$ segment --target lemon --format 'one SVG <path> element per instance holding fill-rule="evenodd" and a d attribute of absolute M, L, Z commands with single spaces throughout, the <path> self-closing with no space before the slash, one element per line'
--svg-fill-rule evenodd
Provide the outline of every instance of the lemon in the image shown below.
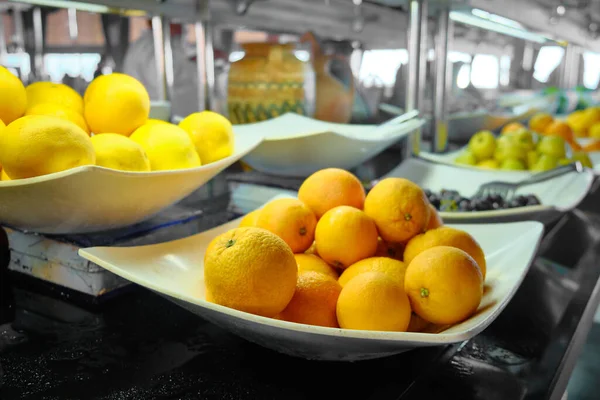
<path fill-rule="evenodd" d="M 0 137 L 0 162 L 8 175 L 13 179 L 21 179 L 53 173 L 84 165 L 95 164 L 95 155 L 91 139 L 83 130 L 73 123 L 61 118 L 49 116 L 32 115 L 23 117 L 15 121 L 4 128 Z"/>
<path fill-rule="evenodd" d="M 7 69 L 1 66 L 0 67 L 0 118 L 5 124 L 9 124 L 24 114 L 27 104 L 27 97 L 25 89 L 21 81 Z"/>
<path fill-rule="evenodd" d="M 6 173 L 4 169 L 3 169 L 0 174 L 0 181 L 10 181 L 11 179 Z"/>
<path fill-rule="evenodd" d="M 169 122 L 167 121 L 156 119 L 151 119 L 151 118 L 147 120 L 145 124 L 169 124 Z"/>
<path fill-rule="evenodd" d="M 6 126 L 3 122 L 4 121 L 0 120 L 0 130 Z"/>
<path fill-rule="evenodd" d="M 41 103 L 31 107 L 26 110 L 26 115 L 40 115 L 53 116 L 65 119 L 70 121 L 74 123 L 87 133 L 89 136 L 90 132 L 86 122 L 82 115 L 76 112 L 72 109 L 70 109 L 55 103 Z"/>
<path fill-rule="evenodd" d="M 137 143 L 146 151 L 153 171 L 164 170 L 172 170 L 196 167 L 201 165 L 200 159 L 188 134 L 180 128 L 171 124 L 152 124 L 143 126 L 132 134 L 130 138 Z"/>
<path fill-rule="evenodd" d="M 191 114 L 179 123 L 179 126 L 189 134 L 200 157 L 203 163 L 206 164 L 214 162 L 229 156 L 233 154 L 234 140 L 232 124 L 226 118 L 219 114 L 209 111 L 204 111 Z"/>
<path fill-rule="evenodd" d="M 96 165 L 117 170 L 142 172 L 145 171 L 150 171 L 150 162 L 143 148 L 137 143 L 131 139 L 122 135 L 109 133 L 94 135 L 91 139 L 96 155 Z"/>
<path fill-rule="evenodd" d="M 97 133 L 116 133 L 128 136 L 147 121 L 150 109 L 150 101 L 148 93 L 143 85 L 133 77 L 119 73 L 100 76 L 93 80 L 84 94 L 85 118 L 92 132 Z"/>
<path fill-rule="evenodd" d="M 83 99 L 75 90 L 65 84 L 44 81 L 32 83 L 26 87 L 27 99 L 27 109 L 44 103 L 51 103 L 70 109 L 79 114 L 83 114 Z"/>

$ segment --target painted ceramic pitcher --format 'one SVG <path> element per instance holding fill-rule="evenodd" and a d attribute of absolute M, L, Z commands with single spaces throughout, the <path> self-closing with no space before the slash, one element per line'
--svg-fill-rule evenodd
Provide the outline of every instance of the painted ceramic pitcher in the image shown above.
<path fill-rule="evenodd" d="M 314 113 L 314 74 L 311 64 L 296 57 L 294 44 L 249 43 L 242 45 L 245 54 L 243 58 L 233 63 L 230 68 L 227 87 L 227 102 L 229 118 L 233 124 L 253 123 L 276 117 L 289 112 L 310 116 Z"/>
<path fill-rule="evenodd" d="M 351 120 L 354 100 L 354 77 L 350 66 L 346 59 L 337 55 L 324 55 L 315 36 L 309 32 L 302 37 L 300 41 L 310 43 L 312 47 L 313 59 L 313 66 L 316 76 L 316 101 L 314 118 L 324 121 L 339 123 L 347 123 Z M 347 87 L 340 81 L 330 74 L 329 69 L 329 65 L 332 60 L 338 61 L 347 71 L 349 78 L 349 87 Z"/>

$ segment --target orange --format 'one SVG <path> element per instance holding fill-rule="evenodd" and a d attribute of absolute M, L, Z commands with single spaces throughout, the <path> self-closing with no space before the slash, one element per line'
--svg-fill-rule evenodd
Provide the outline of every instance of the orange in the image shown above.
<path fill-rule="evenodd" d="M 283 311 L 294 295 L 297 279 L 297 266 L 293 253 L 283 240 L 273 233 L 257 228 L 247 227 L 233 229 L 214 238 L 209 245 L 204 256 L 204 279 L 206 287 L 206 299 L 214 303 L 239 310 L 267 317 L 273 317 Z"/>
<path fill-rule="evenodd" d="M 337 316 L 340 327 L 346 329 L 382 331 L 407 331 L 411 316 L 411 308 L 409 300 L 403 288 L 385 274 L 371 272 L 356 276 L 344 286 L 338 299 L 337 308 Z"/>
<path fill-rule="evenodd" d="M 425 320 L 415 313 L 413 312 L 411 316 L 410 322 L 408 327 L 407 330 L 409 332 L 422 332 L 429 324 L 429 322 Z"/>
<path fill-rule="evenodd" d="M 563 138 L 566 142 L 572 142 L 574 139 L 573 131 L 566 122 L 560 121 L 554 121 L 546 127 L 546 128 L 542 133 L 549 136 L 559 136 Z"/>
<path fill-rule="evenodd" d="M 430 216 L 429 221 L 427 225 L 426 230 L 430 230 L 438 228 L 442 226 L 443 226 L 443 221 L 437 210 L 434 206 L 430 204 L 429 206 L 430 208 Z"/>
<path fill-rule="evenodd" d="M 403 256 L 405 245 L 405 243 L 387 243 L 382 239 L 378 237 L 378 244 L 375 256 L 380 257 L 386 257 L 398 260 L 403 262 Z"/>
<path fill-rule="evenodd" d="M 375 221 L 381 237 L 387 242 L 403 242 L 424 231 L 429 221 L 430 215 L 429 201 L 421 188 L 413 182 L 403 178 L 387 178 L 382 180 L 373 187 L 366 197 L 364 209 L 365 213 Z"/>
<path fill-rule="evenodd" d="M 308 254 L 295 254 L 295 258 L 297 263 L 298 271 L 300 273 L 310 271 L 317 272 L 331 277 L 336 280 L 338 279 L 339 275 L 337 271 L 316 255 Z"/>
<path fill-rule="evenodd" d="M 599 152 L 600 150 L 600 140 L 599 140 L 588 143 L 586 146 L 583 147 L 583 151 L 588 152 Z"/>
<path fill-rule="evenodd" d="M 503 134 L 514 131 L 517 131 L 521 129 L 524 129 L 525 127 L 524 125 L 518 122 L 511 122 L 504 126 L 501 131 L 501 134 Z"/>
<path fill-rule="evenodd" d="M 543 133 L 548 126 L 554 121 L 553 117 L 549 114 L 545 113 L 538 113 L 531 118 L 529 122 L 529 128 L 534 131 L 539 133 Z"/>
<path fill-rule="evenodd" d="M 256 223 L 261 210 L 257 209 L 247 214 L 242 218 L 240 222 L 239 227 L 256 227 Z"/>
<path fill-rule="evenodd" d="M 308 249 L 314 241 L 315 227 L 317 222 L 315 216 L 310 209 L 299 200 L 291 198 L 283 198 L 272 201 L 265 205 L 256 220 L 256 226 L 271 231 L 283 239 L 290 247 L 294 253 L 301 253 Z"/>
<path fill-rule="evenodd" d="M 404 253 L 404 262 L 409 264 L 421 253 L 430 248 L 438 246 L 451 246 L 463 250 L 473 258 L 479 267 L 484 278 L 486 275 L 486 262 L 484 253 L 477 241 L 469 233 L 450 227 L 445 226 L 416 236 L 407 243 Z"/>
<path fill-rule="evenodd" d="M 304 181 L 299 189 L 298 198 L 306 204 L 315 214 L 318 219 L 329 210 L 335 207 L 344 205 L 354 207 L 362 210 L 365 198 L 365 191 L 363 186 L 356 176 L 345 170 L 334 168 L 328 168 L 316 172 L 310 176 Z"/>
<path fill-rule="evenodd" d="M 314 241 L 309 248 L 305 252 L 305 254 L 310 254 L 317 255 L 318 257 L 318 252 L 316 246 L 316 242 Z"/>
<path fill-rule="evenodd" d="M 317 224 L 315 235 L 316 245 L 319 256 L 329 264 L 337 268 L 344 269 L 362 259 L 373 256 L 377 249 L 378 232 L 374 221 L 362 211 L 349 206 L 340 206 L 327 211 L 322 217 Z"/>
<path fill-rule="evenodd" d="M 444 246 L 438 246 L 426 250 L 419 254 L 407 267 L 404 284 L 404 288 L 410 300 L 413 311 L 425 320 L 437 324 L 455 324 L 469 317 L 477 310 L 483 295 L 483 278 L 481 272 L 473 258 L 463 251 L 454 247 Z"/>
<path fill-rule="evenodd" d="M 336 309 L 338 298 L 342 289 L 338 282 L 333 278 L 324 274 L 312 271 L 300 272 L 298 276 L 296 288 L 294 295 L 289 303 L 279 316 L 280 319 L 292 322 L 335 328 L 339 327 L 336 314 Z"/>
<path fill-rule="evenodd" d="M 399 284 L 403 286 L 404 276 L 406 269 L 406 265 L 401 261 L 385 257 L 371 257 L 357 262 L 345 270 L 343 272 L 338 281 L 342 287 L 355 277 L 361 274 L 371 272 L 376 272 L 385 274 Z"/>

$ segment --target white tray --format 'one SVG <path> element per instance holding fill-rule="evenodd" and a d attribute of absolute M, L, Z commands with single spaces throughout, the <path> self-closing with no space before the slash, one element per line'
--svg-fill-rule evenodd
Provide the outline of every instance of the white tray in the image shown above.
<path fill-rule="evenodd" d="M 443 345 L 460 342 L 472 338 L 491 324 L 508 303 L 518 288 L 535 256 L 543 231 L 543 225 L 537 222 L 525 222 L 505 224 L 455 225 L 473 235 L 481 245 L 486 255 L 487 267 L 486 285 L 482 302 L 476 314 L 467 320 L 438 333 L 419 333 L 364 331 L 320 327 L 294 323 L 262 317 L 204 301 L 203 258 L 209 242 L 217 235 L 238 226 L 240 218 L 208 231 L 180 240 L 142 247 L 98 247 L 79 250 L 79 255 L 122 277 L 154 291 L 188 310 L 209 321 L 248 340 L 280 352 L 309 359 L 349 361 L 379 358 L 421 347 Z"/>
<path fill-rule="evenodd" d="M 249 137 L 264 136 L 266 140 L 244 158 L 245 162 L 258 171 L 269 174 L 293 177 L 306 177 L 322 168 L 335 167 L 345 169 L 351 169 L 368 160 L 399 140 L 417 130 L 424 124 L 424 120 L 416 119 L 390 126 L 376 132 L 377 125 L 354 125 L 323 122 L 295 114 L 289 113 L 282 116 L 262 122 L 233 126 L 237 137 Z"/>
<path fill-rule="evenodd" d="M 262 137 L 236 137 L 235 151 L 232 156 L 200 167 L 170 171 L 142 172 L 131 172 L 119 171 L 96 166 L 84 166 L 52 174 L 32 178 L 0 182 L 0 224 L 17 228 L 21 230 L 50 234 L 85 233 L 118 228 L 131 225 L 151 217 L 166 207 L 180 200 L 208 181 L 220 172 L 240 159 L 260 144 Z"/>
<path fill-rule="evenodd" d="M 505 222 L 532 220 L 548 223 L 557 219 L 566 212 L 575 208 L 585 197 L 588 193 L 594 180 L 594 173 L 586 168 L 582 173 L 572 172 L 546 181 L 520 188 L 516 194 L 535 194 L 541 201 L 541 205 L 490 211 L 464 212 L 444 212 L 440 213 L 444 222 L 455 223 Z M 531 174 L 520 172 L 494 171 L 436 163 L 423 159 L 414 158 L 407 160 L 390 172 L 386 176 L 403 177 L 413 181 L 423 187 L 438 193 L 441 189 L 457 190 L 462 196 L 469 197 L 474 195 L 480 185 L 487 182 L 496 181 L 518 182 Z"/>

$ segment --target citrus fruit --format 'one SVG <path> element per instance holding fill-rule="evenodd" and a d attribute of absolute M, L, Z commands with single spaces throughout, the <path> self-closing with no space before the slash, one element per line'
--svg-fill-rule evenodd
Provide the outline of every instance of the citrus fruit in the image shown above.
<path fill-rule="evenodd" d="M 4 124 L 2 120 L 0 120 L 0 130 L 4 128 L 5 128 L 6 125 Z"/>
<path fill-rule="evenodd" d="M 574 139 L 574 135 L 572 130 L 566 122 L 560 121 L 555 121 L 548 125 L 543 133 L 548 136 L 558 136 L 563 138 L 567 142 L 572 142 Z"/>
<path fill-rule="evenodd" d="M 146 124 L 169 124 L 170 122 L 158 119 L 149 118 L 145 123 Z"/>
<path fill-rule="evenodd" d="M 148 93 L 143 85 L 133 77 L 119 73 L 99 76 L 90 83 L 84 95 L 84 112 L 85 118 L 92 132 L 96 134 L 103 133 L 116 133 L 128 136 L 147 121 L 150 108 L 150 101 Z"/>
<path fill-rule="evenodd" d="M 600 139 L 600 123 L 594 123 L 589 129 L 589 137 L 593 139 Z"/>
<path fill-rule="evenodd" d="M 324 274 L 329 276 L 337 280 L 339 276 L 337 271 L 316 255 L 308 254 L 295 254 L 295 258 L 297 263 L 299 273 L 308 271 L 312 271 Z"/>
<path fill-rule="evenodd" d="M 83 116 L 72 109 L 66 107 L 55 103 L 41 103 L 27 108 L 26 115 L 44 115 L 57 117 L 65 119 L 70 121 L 74 123 L 87 133 L 89 136 L 90 132 Z"/>
<path fill-rule="evenodd" d="M 141 146 L 146 153 L 150 161 L 152 171 L 167 170 L 172 170 L 197 167 L 201 165 L 200 158 L 196 152 L 192 142 L 187 133 L 177 126 L 170 124 L 156 124 L 152 125 L 146 125 L 132 134 L 130 138 Z"/>
<path fill-rule="evenodd" d="M 403 255 L 405 243 L 389 243 L 385 241 L 379 237 L 378 240 L 378 244 L 376 252 L 374 256 L 379 257 L 387 257 L 398 260 L 403 261 Z"/>
<path fill-rule="evenodd" d="M 359 180 L 354 175 L 347 171 L 335 168 L 327 168 L 316 172 L 311 175 L 304 181 L 299 189 L 298 198 L 306 204 L 315 214 L 318 219 L 329 210 L 335 207 L 344 205 L 354 207 L 362 210 L 365 198 L 365 191 L 363 186 Z"/>
<path fill-rule="evenodd" d="M 476 160 L 480 161 L 488 159 L 493 157 L 496 146 L 496 140 L 492 132 L 487 130 L 485 131 L 480 131 L 474 134 L 469 141 L 468 146 L 468 151 L 475 156 Z"/>
<path fill-rule="evenodd" d="M 348 329 L 383 331 L 407 331 L 411 316 L 411 309 L 408 297 L 403 288 L 395 281 L 384 274 L 373 272 L 358 275 L 343 287 L 337 302 L 337 319 L 341 328 Z"/>
<path fill-rule="evenodd" d="M 211 302 L 239 310 L 267 317 L 277 316 L 288 305 L 295 291 L 297 278 L 297 268 L 293 253 L 283 240 L 273 233 L 257 228 L 247 227 L 233 229 L 216 237 L 210 242 L 204 257 L 204 278 L 206 289 L 206 299 Z"/>
<path fill-rule="evenodd" d="M 180 122 L 179 126 L 189 134 L 193 142 L 203 164 L 211 163 L 232 155 L 234 150 L 234 138 L 232 125 L 228 119 L 217 113 L 209 111 L 204 111 L 191 114 Z"/>
<path fill-rule="evenodd" d="M 430 210 L 430 216 L 429 221 L 426 227 L 426 230 L 430 230 L 438 228 L 442 226 L 443 226 L 443 221 L 439 214 L 437 210 L 434 206 L 430 204 L 429 206 Z"/>
<path fill-rule="evenodd" d="M 511 122 L 504 126 L 501 131 L 501 134 L 504 134 L 509 132 L 518 130 L 526 128 L 525 126 L 518 122 Z"/>
<path fill-rule="evenodd" d="M 24 115 L 27 105 L 27 100 L 26 91 L 20 79 L 13 74 L 7 69 L 1 66 L 0 67 L 0 120 L 2 120 L 4 124 L 10 124 L 11 122 Z"/>
<path fill-rule="evenodd" d="M 313 242 L 309 248 L 305 252 L 305 254 L 310 254 L 317 255 L 318 257 L 318 252 L 316 246 L 316 241 L 313 241 Z"/>
<path fill-rule="evenodd" d="M 338 282 L 330 276 L 320 273 L 312 271 L 299 272 L 295 293 L 285 309 L 279 315 L 280 319 L 292 322 L 335 328 L 339 327 L 337 320 L 336 309 L 338 298 L 342 289 Z"/>
<path fill-rule="evenodd" d="M 300 253 L 306 251 L 312 244 L 315 236 L 316 218 L 310 209 L 299 200 L 291 198 L 284 198 L 271 201 L 264 206 L 257 218 L 256 226 L 268 230 L 282 238 L 290 247 L 294 253 Z"/>
<path fill-rule="evenodd" d="M 239 227 L 255 227 L 256 225 L 257 220 L 261 210 L 257 209 L 247 214 L 242 218 L 240 222 Z"/>
<path fill-rule="evenodd" d="M 3 168 L 0 174 L 0 180 L 3 181 L 10 181 L 11 179 L 6 173 L 6 172 Z"/>
<path fill-rule="evenodd" d="M 381 237 L 388 242 L 403 242 L 424 231 L 429 221 L 430 215 L 429 201 L 421 188 L 413 182 L 403 178 L 386 178 L 377 183 L 366 196 L 364 209 L 365 213 L 375 221 Z"/>
<path fill-rule="evenodd" d="M 469 317 L 477 310 L 483 295 L 483 277 L 474 259 L 462 250 L 447 246 L 438 246 L 427 249 L 415 257 L 408 266 L 405 275 L 404 286 L 414 312 L 427 321 L 437 324 L 452 324 L 457 323 Z"/>
<path fill-rule="evenodd" d="M 413 312 L 411 315 L 411 317 L 409 325 L 407 329 L 408 332 L 422 332 L 429 324 L 430 323 L 419 316 L 419 315 Z"/>
<path fill-rule="evenodd" d="M 464 251 L 474 259 L 481 270 L 484 279 L 486 275 L 486 262 L 485 255 L 482 249 L 475 239 L 467 232 L 451 227 L 445 226 L 416 236 L 407 243 L 404 253 L 404 261 L 409 265 L 415 257 L 426 250 L 438 246 L 449 246 L 458 248 Z"/>
<path fill-rule="evenodd" d="M 537 113 L 530 119 L 529 124 L 529 128 L 534 131 L 540 133 L 544 133 L 547 127 L 554 121 L 553 117 L 549 114 L 545 113 Z"/>
<path fill-rule="evenodd" d="M 586 145 L 583 150 L 586 152 L 596 152 L 600 151 L 600 140 L 596 140 L 596 141 L 591 142 Z"/>
<path fill-rule="evenodd" d="M 401 261 L 385 257 L 371 257 L 357 262 L 344 270 L 338 280 L 341 286 L 343 287 L 351 280 L 358 275 L 370 272 L 377 272 L 386 275 L 397 283 L 403 286 L 404 282 L 404 276 L 406 269 L 406 265 Z"/>
<path fill-rule="evenodd" d="M 377 249 L 378 234 L 375 222 L 362 211 L 350 206 L 338 206 L 326 212 L 317 223 L 315 234 L 316 245 L 319 256 L 325 261 L 336 268 L 344 269 L 362 259 L 373 256 Z"/>
<path fill-rule="evenodd" d="M 51 103 L 61 108 L 67 108 L 78 114 L 83 115 L 84 109 L 83 104 L 83 100 L 80 94 L 70 87 L 64 84 L 45 81 L 38 82 L 34 82 L 26 87 L 27 99 L 27 109 L 43 104 Z"/>
<path fill-rule="evenodd" d="M 96 165 L 117 170 L 141 172 L 145 172 L 150 171 L 150 162 L 144 150 L 140 145 L 129 138 L 118 134 L 105 133 L 100 135 L 94 135 L 91 139 L 96 155 Z"/>
<path fill-rule="evenodd" d="M 80 128 L 70 121 L 55 117 L 34 115 L 20 118 L 4 128 L 0 137 L 0 162 L 8 175 L 13 179 L 19 179 L 33 177 L 53 173 L 84 165 L 93 165 L 95 161 L 94 149 L 89 136 Z"/>

